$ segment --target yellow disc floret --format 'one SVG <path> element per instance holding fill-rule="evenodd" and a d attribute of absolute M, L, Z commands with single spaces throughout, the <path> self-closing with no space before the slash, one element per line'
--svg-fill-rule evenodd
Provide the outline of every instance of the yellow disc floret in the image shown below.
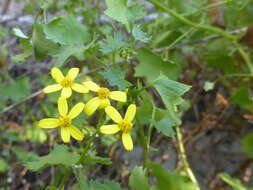
<path fill-rule="evenodd" d="M 119 127 L 122 132 L 127 133 L 130 131 L 131 131 L 131 130 L 133 126 L 134 125 L 130 122 L 123 120 L 119 123 Z"/>
<path fill-rule="evenodd" d="M 71 125 L 71 119 L 68 117 L 61 117 L 59 120 L 59 125 L 62 127 L 70 127 Z"/>
<path fill-rule="evenodd" d="M 66 77 L 60 82 L 61 86 L 66 87 L 71 87 L 73 83 L 73 81 L 67 77 Z"/>
<path fill-rule="evenodd" d="M 108 98 L 110 94 L 110 90 L 107 88 L 100 88 L 97 93 L 98 93 L 99 98 L 102 99 L 107 99 Z"/>

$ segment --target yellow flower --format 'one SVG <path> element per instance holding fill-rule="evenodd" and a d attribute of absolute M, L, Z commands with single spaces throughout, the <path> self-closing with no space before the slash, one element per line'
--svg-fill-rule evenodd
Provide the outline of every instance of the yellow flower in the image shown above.
<path fill-rule="evenodd" d="M 85 86 L 91 91 L 96 92 L 98 96 L 93 98 L 87 102 L 87 103 L 85 106 L 84 111 L 87 115 L 91 115 L 99 108 L 105 108 L 110 105 L 110 103 L 109 99 L 112 99 L 121 102 L 126 102 L 127 99 L 126 92 L 120 91 L 111 91 L 107 88 L 104 88 L 99 86 L 95 83 L 91 81 L 86 81 L 88 82 L 83 82 L 84 86 Z"/>
<path fill-rule="evenodd" d="M 127 150 L 131 151 L 133 148 L 133 144 L 132 139 L 130 133 L 133 127 L 132 120 L 134 119 L 136 112 L 136 106 L 135 104 L 131 104 L 128 108 L 125 115 L 124 120 L 119 113 L 114 107 L 110 106 L 106 107 L 105 110 L 105 111 L 110 118 L 115 122 L 118 124 L 106 125 L 104 125 L 100 127 L 100 132 L 104 134 L 114 134 L 118 132 L 118 131 L 122 131 L 122 141 L 125 148 Z"/>
<path fill-rule="evenodd" d="M 77 92 L 82 93 L 88 93 L 89 89 L 84 86 L 80 84 L 74 82 L 74 80 L 78 74 L 79 72 L 79 68 L 71 68 L 68 72 L 66 76 L 64 77 L 61 71 L 56 67 L 55 67 L 51 69 L 51 73 L 52 77 L 58 84 L 56 84 L 50 85 L 44 88 L 43 91 L 45 93 L 49 93 L 61 90 L 62 89 L 61 93 L 61 97 L 68 98 L 70 97 L 72 93 L 72 89 Z"/>
<path fill-rule="evenodd" d="M 77 140 L 82 140 L 84 137 L 83 133 L 76 127 L 72 125 L 72 119 L 76 118 L 82 111 L 84 107 L 84 105 L 83 103 L 79 103 L 74 106 L 70 111 L 68 114 L 68 106 L 67 102 L 65 98 L 60 97 L 58 100 L 58 109 L 60 116 L 58 119 L 54 118 L 48 118 L 40 120 L 38 124 L 40 128 L 52 128 L 61 127 L 61 136 L 64 143 L 68 143 L 70 140 L 70 136 L 71 136 Z"/>

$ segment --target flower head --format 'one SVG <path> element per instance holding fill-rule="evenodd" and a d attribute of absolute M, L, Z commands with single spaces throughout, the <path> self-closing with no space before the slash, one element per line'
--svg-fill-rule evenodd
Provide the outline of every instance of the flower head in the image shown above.
<path fill-rule="evenodd" d="M 111 91 L 107 88 L 100 87 L 100 86 L 95 83 L 91 81 L 88 81 L 83 83 L 89 90 L 97 93 L 97 97 L 95 97 L 88 101 L 86 105 L 85 106 L 84 111 L 87 115 L 91 115 L 99 108 L 105 108 L 110 105 L 110 100 L 108 99 L 112 99 L 121 102 L 126 102 L 127 96 L 126 97 L 126 92 L 120 91 Z"/>
<path fill-rule="evenodd" d="M 136 106 L 135 104 L 131 104 L 127 109 L 124 119 L 123 119 L 119 113 L 114 107 L 110 106 L 106 107 L 105 110 L 106 114 L 117 124 L 108 125 L 104 125 L 100 127 L 100 132 L 104 134 L 114 134 L 121 130 L 122 133 L 122 141 L 124 146 L 126 150 L 130 150 L 129 151 L 133 149 L 133 144 L 132 139 L 130 133 L 133 127 L 132 120 L 134 119 L 136 112 Z"/>
<path fill-rule="evenodd" d="M 73 90 L 80 93 L 88 93 L 89 90 L 84 85 L 76 83 L 74 81 L 79 72 L 79 68 L 71 68 L 68 72 L 66 76 L 63 76 L 62 72 L 56 67 L 55 67 L 51 69 L 51 73 L 52 77 L 57 83 L 57 84 L 50 85 L 44 88 L 43 91 L 45 93 L 49 93 L 61 90 L 61 97 L 68 98 L 72 95 L 72 90 Z"/>
<path fill-rule="evenodd" d="M 82 111 L 84 107 L 84 103 L 80 103 L 76 104 L 68 113 L 68 106 L 67 102 L 65 98 L 60 97 L 58 100 L 58 109 L 60 116 L 58 119 L 54 118 L 48 118 L 40 120 L 38 124 L 40 128 L 53 128 L 60 127 L 61 129 L 61 135 L 63 142 L 68 143 L 70 140 L 70 136 L 71 136 L 77 140 L 82 140 L 84 137 L 83 133 L 76 127 L 72 125 L 72 119 L 76 118 Z"/>

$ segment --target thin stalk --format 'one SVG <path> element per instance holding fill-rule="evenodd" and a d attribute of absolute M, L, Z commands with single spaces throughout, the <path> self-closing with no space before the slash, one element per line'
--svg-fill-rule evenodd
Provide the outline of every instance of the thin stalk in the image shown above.
<path fill-rule="evenodd" d="M 149 0 L 150 2 L 162 10 L 168 13 L 173 16 L 181 22 L 187 25 L 200 29 L 208 31 L 214 33 L 219 34 L 219 35 L 234 41 L 237 39 L 234 35 L 232 35 L 228 32 L 219 28 L 207 25 L 195 23 L 188 19 L 171 9 L 162 4 L 156 0 Z"/>
<path fill-rule="evenodd" d="M 253 65 L 252 65 L 250 57 L 247 52 L 245 52 L 243 48 L 240 46 L 238 46 L 238 51 L 242 57 L 246 64 L 252 76 L 253 74 Z"/>
<path fill-rule="evenodd" d="M 143 126 L 140 123 L 138 119 L 137 118 L 137 123 L 139 131 L 141 141 L 143 149 L 143 166 L 145 169 L 149 160 L 148 150 L 147 145 L 147 139 L 145 135 Z"/>
<path fill-rule="evenodd" d="M 178 126 L 175 127 L 177 140 L 179 147 L 179 151 L 182 158 L 183 164 L 183 166 L 187 174 L 192 181 L 196 184 L 197 184 L 198 188 L 195 190 L 200 190 L 199 185 L 196 179 L 196 178 L 193 173 L 188 162 L 185 149 L 183 144 L 182 133 L 181 135 L 180 127 Z"/>

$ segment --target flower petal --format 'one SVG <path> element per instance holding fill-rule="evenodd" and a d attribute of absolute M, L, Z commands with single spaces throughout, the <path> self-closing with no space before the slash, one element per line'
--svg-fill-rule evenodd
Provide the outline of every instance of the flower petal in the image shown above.
<path fill-rule="evenodd" d="M 61 127 L 61 137 L 64 143 L 69 143 L 70 139 L 70 127 Z"/>
<path fill-rule="evenodd" d="M 111 99 L 122 102 L 126 102 L 127 99 L 126 92 L 120 91 L 112 91 L 109 96 Z"/>
<path fill-rule="evenodd" d="M 126 150 L 131 151 L 133 148 L 133 143 L 130 133 L 123 133 L 122 136 L 122 141 L 124 146 Z"/>
<path fill-rule="evenodd" d="M 67 76 L 67 77 L 73 81 L 77 76 L 79 72 L 79 68 L 72 68 L 68 71 Z"/>
<path fill-rule="evenodd" d="M 91 81 L 87 81 L 82 83 L 90 90 L 94 92 L 97 92 L 100 88 L 97 84 Z"/>
<path fill-rule="evenodd" d="M 58 83 L 60 83 L 64 78 L 63 74 L 62 73 L 59 68 L 55 67 L 54 66 L 51 70 L 51 75 L 54 80 Z"/>
<path fill-rule="evenodd" d="M 84 108 L 84 104 L 83 103 L 79 103 L 75 105 L 70 111 L 68 115 L 68 117 L 72 119 L 76 117 L 82 112 Z"/>
<path fill-rule="evenodd" d="M 134 104 L 130 104 L 132 105 L 128 106 L 125 116 L 124 120 L 129 121 L 127 122 L 131 122 L 134 118 L 136 113 L 136 105 Z"/>
<path fill-rule="evenodd" d="M 61 97 L 68 98 L 72 95 L 72 91 L 70 87 L 66 87 L 62 89 L 61 93 Z"/>
<path fill-rule="evenodd" d="M 117 133 L 120 129 L 118 125 L 114 124 L 112 125 L 104 125 L 100 127 L 100 132 L 104 134 L 113 134 Z"/>
<path fill-rule="evenodd" d="M 49 93 L 57 91 L 58 91 L 63 87 L 59 84 L 54 84 L 52 85 L 46 86 L 43 90 L 44 93 Z"/>
<path fill-rule="evenodd" d="M 84 108 L 84 112 L 89 116 L 93 114 L 99 106 L 100 105 L 100 101 L 98 97 L 95 97 L 88 101 Z"/>
<path fill-rule="evenodd" d="M 118 111 L 113 107 L 111 106 L 107 106 L 105 109 L 106 114 L 114 121 L 117 123 L 120 123 L 122 120 L 122 118 Z"/>
<path fill-rule="evenodd" d="M 39 121 L 38 126 L 42 128 L 54 128 L 59 126 L 59 120 L 54 118 L 45 118 L 47 119 L 43 119 Z"/>
<path fill-rule="evenodd" d="M 61 116 L 66 116 L 68 112 L 68 107 L 67 100 L 65 98 L 61 97 L 58 99 L 58 110 Z"/>
<path fill-rule="evenodd" d="M 106 108 L 106 107 L 111 105 L 109 99 L 99 99 L 100 103 L 99 108 L 102 109 Z"/>
<path fill-rule="evenodd" d="M 69 128 L 71 136 L 77 140 L 81 141 L 82 139 L 83 141 L 84 135 L 77 127 L 73 126 L 72 126 Z"/>
<path fill-rule="evenodd" d="M 71 88 L 75 91 L 81 93 L 88 93 L 89 91 L 89 89 L 83 85 L 76 83 L 74 83 Z"/>

